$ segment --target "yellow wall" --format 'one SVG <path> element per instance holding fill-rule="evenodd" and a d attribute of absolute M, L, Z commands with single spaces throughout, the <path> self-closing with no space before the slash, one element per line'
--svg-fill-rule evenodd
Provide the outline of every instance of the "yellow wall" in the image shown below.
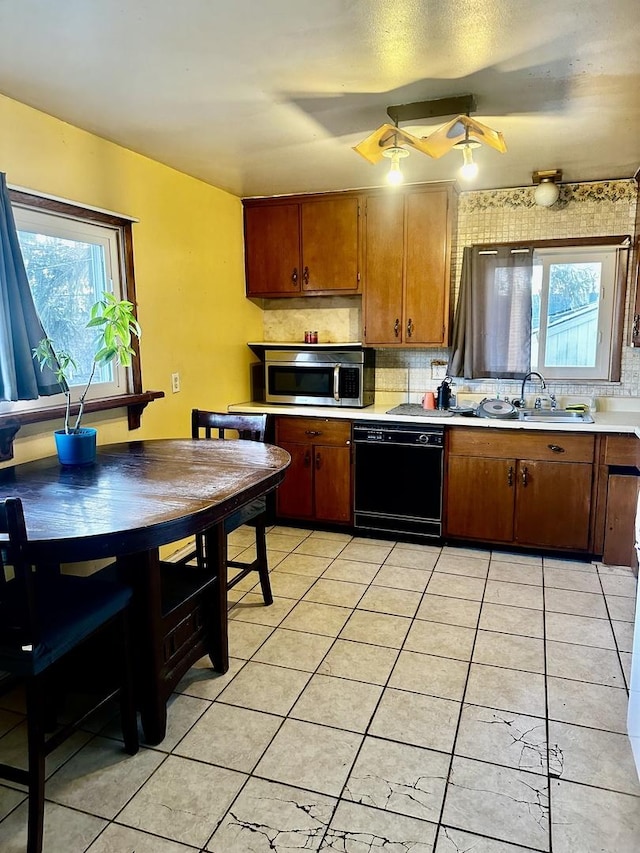
<path fill-rule="evenodd" d="M 195 407 L 225 410 L 230 403 L 249 399 L 249 363 L 254 360 L 245 341 L 262 339 L 262 312 L 244 296 L 241 202 L 237 197 L 0 95 L 0 171 L 6 172 L 8 184 L 137 217 L 140 221 L 133 226 L 138 315 L 142 327 L 141 360 L 144 390 L 164 390 L 166 397 L 150 404 L 144 411 L 140 430 L 128 432 L 125 413 L 85 416 L 85 424 L 99 427 L 99 443 L 137 438 L 184 436 L 190 433 L 190 410 Z M 54 453 L 52 430 L 61 426 L 56 421 L 21 428 L 14 444 L 14 462 Z M 180 372 L 182 392 L 172 395 L 169 380 L 173 372 Z"/>

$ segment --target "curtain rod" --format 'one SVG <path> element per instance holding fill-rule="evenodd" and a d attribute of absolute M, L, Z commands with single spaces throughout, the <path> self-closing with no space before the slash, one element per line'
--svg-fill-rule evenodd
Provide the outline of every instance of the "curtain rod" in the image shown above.
<path fill-rule="evenodd" d="M 540 248 L 546 248 L 580 246 L 604 246 L 608 245 L 629 248 L 632 241 L 631 235 L 621 235 L 546 239 L 536 240 L 522 240 L 506 242 L 497 241 L 492 243 L 472 244 L 473 249 L 495 251 L 499 248 L 509 248 L 526 250 Z"/>
<path fill-rule="evenodd" d="M 7 188 L 14 191 L 53 201 L 71 205 L 95 212 L 104 214 L 116 217 L 136 223 L 140 221 L 138 218 L 125 214 L 98 207 L 46 193 L 23 187 L 7 183 Z"/>

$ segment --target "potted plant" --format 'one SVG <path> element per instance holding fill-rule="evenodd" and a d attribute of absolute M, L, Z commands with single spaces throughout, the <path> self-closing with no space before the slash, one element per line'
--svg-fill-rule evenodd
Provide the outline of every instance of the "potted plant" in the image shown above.
<path fill-rule="evenodd" d="M 71 394 L 69 382 L 78 366 L 73 357 L 63 349 L 56 353 L 52 339 L 43 338 L 33 350 L 33 357 L 40 363 L 40 368 L 49 367 L 55 374 L 64 392 L 66 400 L 64 428 L 54 433 L 59 460 L 63 464 L 88 464 L 96 460 L 96 429 L 81 427 L 86 397 L 98 366 L 114 362 L 125 367 L 130 367 L 132 357 L 135 353 L 131 345 L 133 336 L 140 337 L 141 329 L 133 313 L 133 304 L 126 300 L 119 300 L 112 293 L 106 292 L 92 307 L 86 328 L 94 328 L 98 331 L 90 374 L 88 380 L 79 397 L 79 409 L 73 426 L 71 426 Z"/>

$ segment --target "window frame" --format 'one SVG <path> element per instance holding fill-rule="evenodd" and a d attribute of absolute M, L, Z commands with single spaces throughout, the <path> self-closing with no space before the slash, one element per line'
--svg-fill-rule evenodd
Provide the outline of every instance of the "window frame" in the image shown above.
<path fill-rule="evenodd" d="M 8 189 L 11 206 L 18 206 L 99 225 L 105 225 L 117 231 L 120 245 L 120 268 L 122 295 L 134 305 L 133 313 L 137 318 L 137 304 L 134 269 L 132 220 L 109 212 L 86 207 L 59 199 L 33 194 L 21 189 Z M 142 412 L 149 402 L 165 396 L 163 391 L 143 391 L 140 347 L 138 338 L 134 337 L 131 343 L 135 353 L 128 371 L 127 388 L 117 395 L 95 397 L 85 402 L 85 413 L 127 408 L 128 430 L 140 428 Z M 0 417 L 0 461 L 11 459 L 13 455 L 13 439 L 22 425 L 54 420 L 64 416 L 64 405 L 57 404 L 40 406 L 3 413 Z M 71 409 L 73 415 L 78 411 L 78 404 L 73 403 Z"/>
<path fill-rule="evenodd" d="M 133 312 L 137 319 L 137 307 L 133 255 L 133 244 L 132 221 L 116 214 L 82 207 L 72 203 L 27 193 L 21 190 L 9 190 L 9 197 L 12 205 L 82 221 L 90 224 L 107 226 L 116 231 L 120 245 L 120 268 L 122 295 L 134 305 Z M 135 336 L 131 342 L 135 353 L 130 371 L 130 387 L 122 394 L 142 392 L 142 377 L 141 372 L 139 340 Z"/>
<path fill-rule="evenodd" d="M 623 341 L 626 292 L 628 273 L 628 265 L 632 238 L 628 235 L 612 235 L 608 236 L 550 239 L 544 240 L 526 240 L 514 242 L 496 242 L 481 244 L 474 244 L 474 248 L 484 251 L 489 251 L 498 247 L 506 247 L 512 249 L 529 249 L 534 252 L 539 249 L 556 249 L 569 251 L 573 248 L 608 248 L 615 249 L 618 255 L 615 274 L 611 329 L 611 339 L 608 363 L 607 377 L 602 379 L 570 377 L 554 380 L 558 382 L 583 384 L 593 382 L 600 384 L 604 382 L 619 382 L 621 378 L 621 361 Z"/>
<path fill-rule="evenodd" d="M 101 298 L 103 290 L 111 290 L 116 298 L 125 298 L 125 283 L 123 279 L 122 246 L 121 229 L 99 223 L 21 205 L 12 204 L 19 240 L 22 244 L 20 232 L 51 237 L 101 247 L 104 264 L 105 280 L 94 291 L 93 302 Z M 82 392 L 86 392 L 86 399 L 98 399 L 130 392 L 130 371 L 113 361 L 109 366 L 108 372 L 112 375 L 111 379 L 104 379 L 100 365 L 87 392 L 87 373 L 78 375 L 76 380 L 74 369 L 69 380 L 72 401 L 76 401 Z M 15 402 L 0 402 L 0 413 L 5 414 L 67 403 L 64 395 L 61 391 L 60 394 Z M 67 349 L 54 333 L 54 345 Z M 86 323 L 87 317 L 84 321 L 78 316 L 77 325 Z M 87 338 L 93 337 L 87 329 L 84 333 Z M 70 353 L 75 357 L 77 352 L 72 348 Z M 23 254 L 28 257 L 23 247 Z"/>

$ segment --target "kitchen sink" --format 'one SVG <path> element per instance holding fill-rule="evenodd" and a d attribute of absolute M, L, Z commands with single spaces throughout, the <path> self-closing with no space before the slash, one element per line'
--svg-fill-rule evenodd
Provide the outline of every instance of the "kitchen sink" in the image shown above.
<path fill-rule="evenodd" d="M 548 410 L 540 409 L 524 409 L 519 412 L 519 420 L 535 422 L 574 423 L 581 423 L 590 424 L 594 422 L 593 417 L 587 412 L 582 412 L 563 409 Z"/>

